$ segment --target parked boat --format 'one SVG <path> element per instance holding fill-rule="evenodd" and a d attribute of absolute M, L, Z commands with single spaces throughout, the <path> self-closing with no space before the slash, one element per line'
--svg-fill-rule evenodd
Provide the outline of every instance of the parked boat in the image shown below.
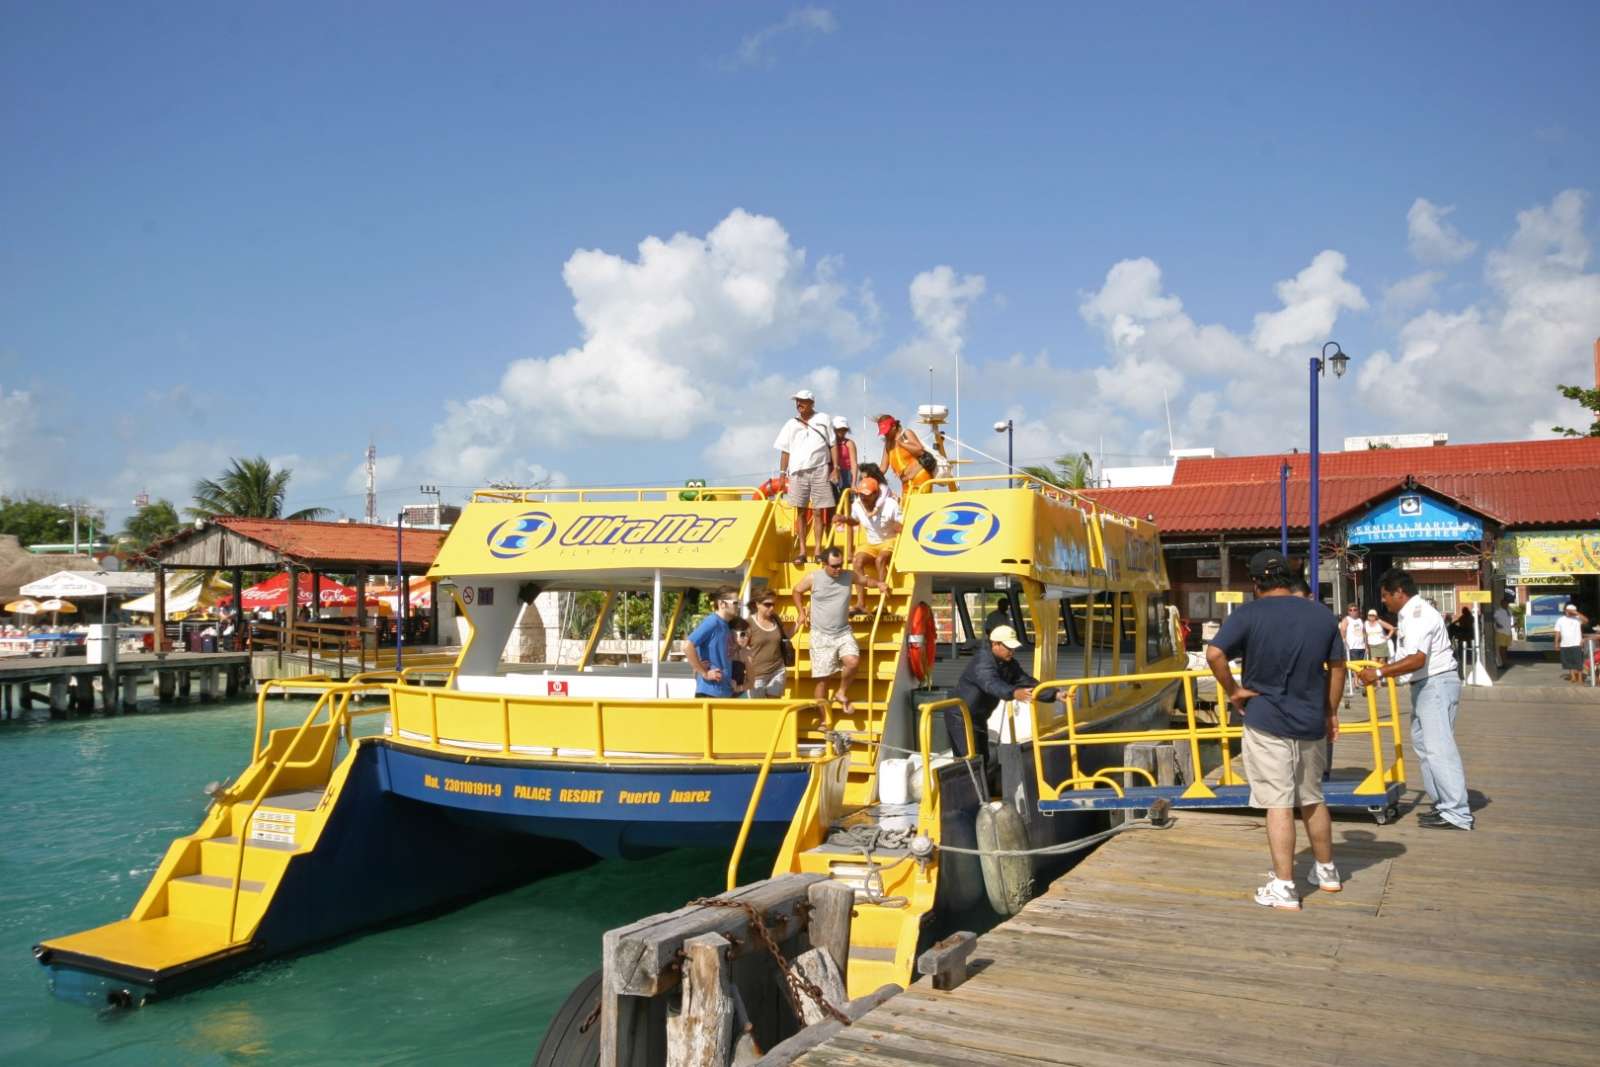
<path fill-rule="evenodd" d="M 904 501 L 905 521 L 884 586 L 853 624 L 863 657 L 848 703 L 811 700 L 808 634 L 796 635 L 797 662 L 781 699 L 698 699 L 687 667 L 662 660 L 690 591 L 737 586 L 742 603 L 765 588 L 784 603 L 806 568 L 793 565 L 793 510 L 750 489 L 479 491 L 452 530 L 429 576 L 451 587 L 469 632 L 456 664 L 325 684 L 301 727 L 256 732 L 249 764 L 193 833 L 174 842 L 129 918 L 36 946 L 60 993 L 127 1005 L 207 983 L 242 966 L 396 919 L 463 901 L 596 855 L 625 857 L 690 845 L 736 845 L 729 878 L 748 842 L 778 846 L 778 870 L 820 871 L 862 887 L 848 982 L 852 992 L 907 978 L 917 942 L 935 912 L 972 903 L 984 889 L 976 858 L 913 854 L 918 842 L 975 845 L 977 809 L 990 800 L 984 769 L 952 756 L 938 708 L 983 634 L 973 620 L 999 608 L 1027 637 L 1033 675 L 1053 679 L 1181 668 L 1165 603 L 1167 582 L 1154 528 L 1071 493 L 1020 479 L 939 480 Z M 655 611 L 649 662 L 603 669 L 589 664 L 537 673 L 504 670 L 499 656 L 525 604 L 546 591 L 649 595 Z M 1028 798 L 1036 780 L 1031 738 L 1060 732 L 1062 716 L 1045 706 L 1000 709 L 991 722 L 1000 788 L 1036 846 L 1084 833 L 1095 814 L 1042 818 Z M 1174 687 L 1133 682 L 1093 689 L 1077 710 L 1078 728 L 1132 729 L 1164 722 Z M 382 714 L 382 732 L 358 737 L 352 724 Z M 1058 747 L 1044 761 L 1055 780 L 1069 775 Z M 920 778 L 924 798 L 897 795 Z"/>

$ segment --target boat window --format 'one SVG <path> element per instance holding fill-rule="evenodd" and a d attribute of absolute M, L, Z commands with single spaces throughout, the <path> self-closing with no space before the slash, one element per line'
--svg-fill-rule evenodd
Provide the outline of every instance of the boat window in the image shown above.
<path fill-rule="evenodd" d="M 1154 663 L 1165 659 L 1172 654 L 1171 629 L 1168 623 L 1167 598 L 1166 593 L 1152 594 L 1146 596 L 1146 664 Z"/>

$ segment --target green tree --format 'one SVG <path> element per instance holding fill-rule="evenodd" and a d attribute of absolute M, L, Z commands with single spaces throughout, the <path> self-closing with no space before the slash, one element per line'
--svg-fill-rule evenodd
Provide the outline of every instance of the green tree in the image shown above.
<path fill-rule="evenodd" d="M 1558 385 L 1558 390 L 1564 398 L 1575 401 L 1594 415 L 1593 422 L 1587 430 L 1560 426 L 1551 427 L 1553 432 L 1569 437 L 1600 437 L 1600 388 L 1588 389 L 1578 386 Z"/>
<path fill-rule="evenodd" d="M 12 499 L 0 497 L 0 533 L 16 535 L 23 546 L 70 541 L 73 512 L 71 508 L 50 502 L 33 498 Z M 87 518 L 81 518 L 80 538 L 87 544 Z"/>
<path fill-rule="evenodd" d="M 259 456 L 253 458 L 233 459 L 230 468 L 216 480 L 202 479 L 196 482 L 194 489 L 194 504 L 185 510 L 191 518 L 206 519 L 219 516 L 303 519 L 318 519 L 330 513 L 324 508 L 305 508 L 284 517 L 282 513 L 287 487 L 293 472 L 287 468 L 275 471 L 266 458 Z"/>
<path fill-rule="evenodd" d="M 182 521 L 172 503 L 164 498 L 141 507 L 128 518 L 118 539 L 136 551 L 142 552 L 152 544 L 177 532 L 182 527 Z"/>
<path fill-rule="evenodd" d="M 1061 488 L 1074 489 L 1091 488 L 1094 478 L 1093 461 L 1087 452 L 1064 454 L 1054 459 L 1054 468 L 1035 465 L 1019 468 L 1021 472 L 1031 477 Z"/>

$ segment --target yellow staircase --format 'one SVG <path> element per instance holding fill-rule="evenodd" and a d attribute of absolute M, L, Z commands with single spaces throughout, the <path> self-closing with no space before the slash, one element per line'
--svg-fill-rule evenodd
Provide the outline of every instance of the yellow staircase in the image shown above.
<path fill-rule="evenodd" d="M 314 849 L 335 795 L 352 762 L 347 758 L 335 768 L 334 757 L 341 726 L 338 720 L 312 722 L 330 698 L 325 693 L 303 727 L 271 731 L 266 746 L 236 784 L 219 795 L 195 833 L 174 840 L 130 917 L 82 932 L 41 942 L 36 951 L 42 962 L 72 965 L 154 989 L 184 974 L 250 952 L 254 934 L 293 858 Z"/>

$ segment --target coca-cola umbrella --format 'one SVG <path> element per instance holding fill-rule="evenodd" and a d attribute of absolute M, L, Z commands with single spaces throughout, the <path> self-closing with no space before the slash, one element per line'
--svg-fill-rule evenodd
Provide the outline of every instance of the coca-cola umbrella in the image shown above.
<path fill-rule="evenodd" d="M 279 610 L 287 607 L 289 578 L 286 571 L 242 591 L 242 603 L 245 611 L 266 610 Z M 326 576 L 321 576 L 319 589 L 320 606 L 324 608 L 353 606 L 356 601 L 356 590 Z M 302 574 L 297 577 L 297 607 L 308 607 L 312 604 L 313 582 L 311 575 Z M 232 596 L 220 599 L 220 603 L 231 604 Z"/>

